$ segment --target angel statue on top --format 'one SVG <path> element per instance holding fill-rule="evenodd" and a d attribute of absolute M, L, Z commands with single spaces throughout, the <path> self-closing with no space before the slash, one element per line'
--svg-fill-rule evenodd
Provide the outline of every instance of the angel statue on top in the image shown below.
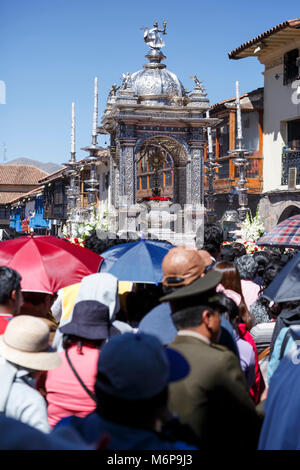
<path fill-rule="evenodd" d="M 121 90 L 124 90 L 128 88 L 132 87 L 131 74 L 128 72 L 122 74 L 122 79 L 121 77 L 122 82 L 121 86 Z"/>
<path fill-rule="evenodd" d="M 195 85 L 196 90 L 197 89 L 201 89 L 199 90 L 204 93 L 204 88 L 202 84 L 204 82 L 200 82 L 196 74 L 193 75 L 195 76 L 190 76 L 190 78 L 194 81 Z"/>
<path fill-rule="evenodd" d="M 109 93 L 109 97 L 117 96 L 116 95 L 117 92 L 120 88 L 120 86 L 117 86 L 117 84 L 113 84 L 111 89 Z"/>
<path fill-rule="evenodd" d="M 144 41 L 148 44 L 151 49 L 160 49 L 165 46 L 165 44 L 162 39 L 159 33 L 166 34 L 166 24 L 167 24 L 164 20 L 163 25 L 163 29 L 159 30 L 157 21 L 153 24 L 153 28 L 151 29 L 144 27 L 139 28 L 144 30 Z"/>

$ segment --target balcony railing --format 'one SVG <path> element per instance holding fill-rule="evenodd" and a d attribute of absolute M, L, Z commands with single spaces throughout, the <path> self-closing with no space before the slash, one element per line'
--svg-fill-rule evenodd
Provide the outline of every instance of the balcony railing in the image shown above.
<path fill-rule="evenodd" d="M 282 156 L 282 169 L 281 184 L 283 185 L 287 185 L 288 183 L 289 171 L 290 168 L 296 168 L 297 170 L 296 184 L 299 185 L 300 183 L 300 150 L 297 150 L 293 151 L 283 151 Z"/>

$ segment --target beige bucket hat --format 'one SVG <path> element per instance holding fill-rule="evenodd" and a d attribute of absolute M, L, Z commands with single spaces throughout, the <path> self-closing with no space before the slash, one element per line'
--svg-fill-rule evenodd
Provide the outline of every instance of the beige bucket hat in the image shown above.
<path fill-rule="evenodd" d="M 25 315 L 21 315 L 15 317 L 9 322 L 4 334 L 0 336 L 0 355 L 7 360 L 13 363 L 29 369 L 40 370 L 48 370 L 56 368 L 60 366 L 62 361 L 58 353 L 53 350 L 49 345 L 49 329 L 46 323 L 41 319 L 33 316 Z"/>

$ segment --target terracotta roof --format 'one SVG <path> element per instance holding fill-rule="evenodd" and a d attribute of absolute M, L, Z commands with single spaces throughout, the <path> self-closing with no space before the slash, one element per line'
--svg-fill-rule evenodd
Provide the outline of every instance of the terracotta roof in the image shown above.
<path fill-rule="evenodd" d="M 262 41 L 267 39 L 275 34 L 285 30 L 294 30 L 300 28 L 300 18 L 295 18 L 297 19 L 288 20 L 274 27 L 259 35 L 253 39 L 246 42 L 232 51 L 228 53 L 229 59 L 238 59 L 243 58 L 238 56 L 241 52 Z M 254 55 L 253 52 L 248 55 Z M 247 54 L 244 54 L 243 57 L 247 56 Z"/>
<path fill-rule="evenodd" d="M 0 204 L 7 204 L 19 197 L 23 195 L 23 196 L 27 193 L 15 192 L 10 192 L 6 191 L 8 192 L 0 192 Z"/>
<path fill-rule="evenodd" d="M 68 168 L 66 167 L 64 167 L 50 174 L 46 174 L 46 176 L 45 176 L 39 180 L 39 183 L 43 183 L 57 179 L 63 176 L 63 172 Z"/>
<path fill-rule="evenodd" d="M 38 168 L 31 165 L 12 165 L 6 164 L 4 165 L 0 165 L 0 188 L 2 183 L 4 185 L 10 184 L 13 185 L 34 185 L 38 184 L 39 180 L 48 174 Z"/>
<path fill-rule="evenodd" d="M 211 106 L 210 110 L 213 111 L 217 110 L 215 109 L 217 108 L 221 108 L 222 106 L 223 105 L 227 103 L 234 102 L 236 99 L 236 97 L 232 97 L 234 98 L 231 98 L 218 102 Z M 265 88 L 261 87 L 249 92 L 245 93 L 241 95 L 240 96 L 240 100 L 246 97 L 251 97 L 251 95 L 254 95 L 258 93 L 262 93 L 263 94 L 264 89 Z"/>
<path fill-rule="evenodd" d="M 33 196 L 43 192 L 43 186 L 41 185 L 40 187 L 35 189 L 31 191 L 26 193 L 18 194 L 18 196 L 10 201 L 11 204 L 13 204 L 25 198 L 30 198 L 30 196 Z"/>
<path fill-rule="evenodd" d="M 67 169 L 67 167 L 64 167 L 50 174 L 49 174 L 40 180 L 40 183 L 46 183 L 62 177 L 65 175 L 63 174 Z M 102 157 L 102 158 L 110 156 L 107 149 L 100 148 L 100 149 L 97 153 L 97 157 Z M 80 164 L 84 165 L 84 162 L 87 157 L 85 157 L 77 161 L 77 163 Z M 81 150 L 89 149 L 86 147 Z"/>

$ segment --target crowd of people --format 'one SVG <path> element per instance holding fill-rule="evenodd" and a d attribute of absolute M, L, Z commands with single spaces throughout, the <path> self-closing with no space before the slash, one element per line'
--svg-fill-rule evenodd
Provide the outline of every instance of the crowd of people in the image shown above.
<path fill-rule="evenodd" d="M 105 257 L 99 271 L 52 294 L 21 291 L 21 275 L 13 269 L 5 266 L 0 267 L 0 427 L 1 431 L 0 449 L 160 450 L 212 450 L 217 442 L 220 450 L 300 449 L 298 384 L 300 377 L 297 348 L 300 343 L 300 296 L 279 304 L 264 297 L 264 292 L 298 251 L 267 247 L 253 254 L 247 254 L 244 244 L 237 242 L 224 245 L 223 229 L 217 224 L 205 224 L 203 240 L 195 239 L 195 246 L 171 246 L 162 262 L 162 283 L 146 284 L 122 282 L 104 269 Z M 136 237 L 102 239 L 94 232 L 86 241 L 86 247 L 100 255 L 115 244 L 136 241 Z"/>

